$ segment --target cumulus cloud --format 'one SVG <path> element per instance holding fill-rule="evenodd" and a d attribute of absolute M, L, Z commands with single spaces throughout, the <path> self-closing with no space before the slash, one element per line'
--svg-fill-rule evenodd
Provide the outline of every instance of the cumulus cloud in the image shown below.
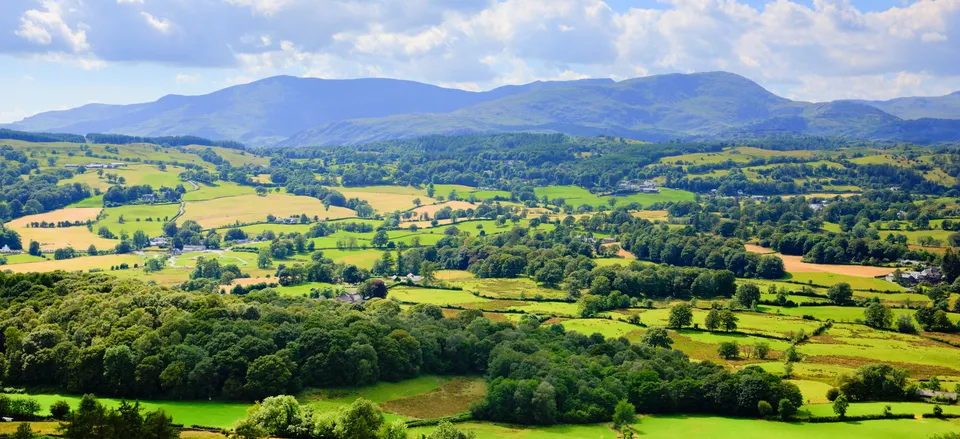
<path fill-rule="evenodd" d="M 658 6 L 615 10 L 602 0 L 347 0 L 324 2 L 322 9 L 314 0 L 212 0 L 196 2 L 41 0 L 31 7 L 0 5 L 0 25 L 14 19 L 15 36 L 0 36 L 0 53 L 40 54 L 73 53 L 73 57 L 60 56 L 69 62 L 145 62 L 188 67 L 217 67 L 230 70 L 230 78 L 253 79 L 278 73 L 335 78 L 370 76 L 395 77 L 471 89 L 536 80 L 608 77 L 619 79 L 662 73 L 725 70 L 742 74 L 786 96 L 812 100 L 852 97 L 885 97 L 895 93 L 933 94 L 960 88 L 960 0 L 920 0 L 879 11 L 861 11 L 849 0 L 771 0 L 762 5 L 744 0 L 662 0 Z M 150 7 L 147 13 L 131 2 Z"/>
<path fill-rule="evenodd" d="M 73 28 L 66 23 L 64 15 L 70 11 L 64 7 L 65 2 L 50 0 L 43 0 L 41 4 L 41 9 L 30 9 L 24 12 L 20 18 L 20 26 L 14 33 L 18 36 L 28 41 L 41 46 L 49 46 L 56 41 L 63 43 L 70 50 L 76 53 L 88 51 L 90 47 L 86 39 L 86 33 L 81 23 Z"/>
<path fill-rule="evenodd" d="M 172 27 L 172 22 L 167 19 L 161 19 L 154 16 L 146 12 L 141 12 L 141 15 L 151 27 L 161 33 L 166 34 L 170 32 Z"/>

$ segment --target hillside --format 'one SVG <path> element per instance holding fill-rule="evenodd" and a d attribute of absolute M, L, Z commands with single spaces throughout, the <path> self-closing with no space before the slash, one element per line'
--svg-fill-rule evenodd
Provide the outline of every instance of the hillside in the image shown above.
<path fill-rule="evenodd" d="M 305 129 L 345 119 L 382 117 L 398 114 L 421 113 L 446 113 L 468 106 L 518 93 L 544 89 L 578 82 L 536 82 L 520 86 L 503 87 L 486 92 L 474 92 L 444 88 L 415 82 L 390 79 L 331 80 L 278 76 L 247 84 L 230 87 L 207 95 L 195 96 L 168 95 L 154 102 L 130 105 L 113 105 L 93 104 L 69 110 L 42 113 L 4 127 L 18 130 L 40 132 L 60 132 L 82 134 L 96 132 L 146 136 L 191 135 L 216 139 L 237 140 L 253 146 L 271 145 Z M 581 83 L 595 84 L 613 82 L 609 80 L 588 80 Z"/>
<path fill-rule="evenodd" d="M 144 136 L 187 135 L 240 141 L 252 146 L 299 146 L 358 143 L 428 135 L 509 132 L 562 132 L 579 136 L 612 135 L 650 141 L 689 137 L 709 138 L 756 137 L 780 133 L 927 143 L 960 140 L 960 94 L 937 98 L 906 98 L 888 102 L 840 101 L 825 103 L 796 102 L 776 95 L 744 77 L 724 72 L 658 75 L 621 81 L 599 80 L 537 82 L 519 86 L 507 86 L 484 92 L 471 92 L 391 79 L 326 80 L 311 78 L 275 77 L 201 96 L 168 96 L 151 103 L 122 106 L 90 105 L 71 110 L 39 114 L 5 127 L 19 130 L 74 133 L 104 132 Z"/>
<path fill-rule="evenodd" d="M 936 97 L 905 97 L 884 101 L 855 101 L 872 106 L 903 119 L 920 119 L 925 118 L 948 119 L 960 119 L 960 90 L 948 95 Z"/>

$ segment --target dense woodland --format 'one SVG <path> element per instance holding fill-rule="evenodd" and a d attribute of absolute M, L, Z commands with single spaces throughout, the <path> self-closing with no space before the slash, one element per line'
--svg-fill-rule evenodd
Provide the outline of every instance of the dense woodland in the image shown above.
<path fill-rule="evenodd" d="M 76 393 L 90 393 L 131 398 L 219 398 L 247 400 L 294 392 L 303 387 L 351 386 L 406 379 L 422 374 L 484 374 L 491 381 L 489 394 L 473 411 L 480 418 L 534 424 L 599 422 L 609 420 L 616 404 L 625 399 L 643 410 L 657 412 L 697 412 L 757 416 L 757 402 L 788 400 L 797 407 L 802 401 L 798 388 L 756 368 L 733 373 L 711 363 L 691 363 L 682 353 L 659 347 L 567 332 L 560 325 L 542 326 L 534 316 L 525 317 L 519 325 L 492 322 L 473 310 L 445 319 L 437 306 L 419 305 L 404 313 L 393 301 L 373 300 L 360 307 L 333 302 L 281 297 L 271 290 L 261 290 L 241 297 L 178 292 L 133 281 L 120 281 L 105 275 L 60 274 L 0 274 L 3 382 L 10 385 L 53 387 Z M 663 340 L 650 343 L 668 347 Z"/>

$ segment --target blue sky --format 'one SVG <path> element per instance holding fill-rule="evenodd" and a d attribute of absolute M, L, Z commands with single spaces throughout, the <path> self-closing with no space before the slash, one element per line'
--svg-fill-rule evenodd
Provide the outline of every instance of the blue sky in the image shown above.
<path fill-rule="evenodd" d="M 166 94 L 199 94 L 277 74 L 331 78 L 392 77 L 473 90 L 540 80 L 610 77 L 618 80 L 651 74 L 723 70 L 741 74 L 786 97 L 815 101 L 849 98 L 885 99 L 906 95 L 942 95 L 960 88 L 960 0 L 403 0 L 13 0 L 1 0 L 0 5 L 0 123 L 14 121 L 38 112 L 75 107 L 93 102 L 123 104 L 154 100 Z"/>

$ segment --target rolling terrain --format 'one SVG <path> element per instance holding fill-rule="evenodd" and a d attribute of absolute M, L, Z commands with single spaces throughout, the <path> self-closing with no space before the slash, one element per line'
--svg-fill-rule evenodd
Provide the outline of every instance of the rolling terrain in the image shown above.
<path fill-rule="evenodd" d="M 232 87 L 202 96 L 166 96 L 154 102 L 124 106 L 93 104 L 70 110 L 43 113 L 3 127 L 11 129 L 82 134 L 97 132 L 143 136 L 188 135 L 243 142 L 252 146 L 301 146 L 361 143 L 426 135 L 513 132 L 559 132 L 582 136 L 610 135 L 654 142 L 676 138 L 749 138 L 783 134 L 794 134 L 919 143 L 954 142 L 960 139 L 960 114 L 957 93 L 939 98 L 904 98 L 888 102 L 844 101 L 813 103 L 793 101 L 774 94 L 746 78 L 726 72 L 658 75 L 615 82 L 608 80 L 544 82 L 502 87 L 485 92 L 471 92 L 406 81 L 383 79 L 329 80 L 280 76 Z"/>

